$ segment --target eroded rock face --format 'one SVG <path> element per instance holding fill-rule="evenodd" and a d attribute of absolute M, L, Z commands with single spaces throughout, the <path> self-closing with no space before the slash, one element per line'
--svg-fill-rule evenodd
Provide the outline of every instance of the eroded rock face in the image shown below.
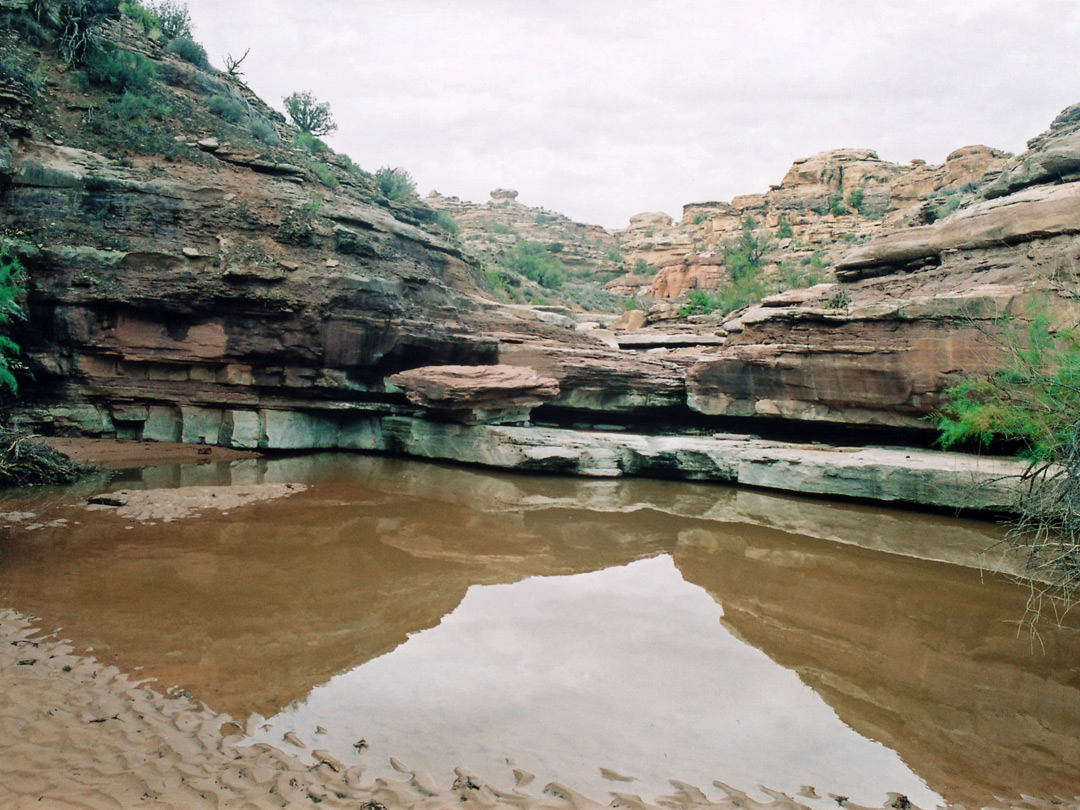
<path fill-rule="evenodd" d="M 559 384 L 554 378 L 542 376 L 527 367 L 504 365 L 480 366 L 460 366 L 446 365 L 422 367 L 398 373 L 389 378 L 390 383 L 404 390 L 410 402 L 465 424 L 495 424 L 527 422 L 534 407 L 552 399 L 559 394 Z"/>

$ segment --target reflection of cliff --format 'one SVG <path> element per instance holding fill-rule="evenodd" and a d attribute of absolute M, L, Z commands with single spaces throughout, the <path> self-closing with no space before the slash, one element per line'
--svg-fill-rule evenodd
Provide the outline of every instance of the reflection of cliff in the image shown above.
<path fill-rule="evenodd" d="M 283 501 L 161 525 L 127 525 L 113 514 L 70 509 L 63 515 L 79 524 L 0 535 L 3 575 L 0 581 L 0 604 L 40 616 L 48 627 L 62 626 L 64 635 L 90 648 L 99 659 L 142 677 L 156 677 L 162 687 L 180 685 L 217 710 L 241 717 L 253 711 L 268 715 L 305 696 L 313 686 L 397 647 L 410 634 L 435 625 L 457 606 L 471 584 L 509 582 L 531 575 L 575 573 L 616 565 L 667 550 L 656 537 L 673 538 L 670 526 L 653 532 L 634 515 L 610 516 L 575 509 L 550 516 L 500 506 L 501 480 L 482 477 L 424 465 L 395 465 L 386 490 L 365 479 L 369 472 L 378 480 L 382 462 L 368 459 L 354 475 L 339 466 L 336 478 Z M 313 473 L 306 460 L 264 464 L 260 476 L 295 480 Z M 223 482 L 220 470 L 185 470 L 186 483 Z M 155 486 L 175 476 L 175 469 L 146 471 Z M 455 487 L 449 483 L 463 474 L 468 485 Z M 469 493 L 478 503 L 467 506 Z"/>
<path fill-rule="evenodd" d="M 1069 628 L 1044 628 L 1045 654 L 1015 629 L 1027 592 L 997 580 L 980 581 L 978 573 L 852 548 L 830 548 L 798 537 L 744 528 L 722 534 L 697 528 L 680 534 L 675 560 L 686 579 L 705 588 L 724 606 L 725 626 L 784 666 L 795 670 L 853 729 L 896 750 L 910 767 L 947 800 L 976 806 L 998 796 L 1016 799 L 1021 794 L 1074 796 L 1080 779 L 1080 624 L 1074 617 Z"/>

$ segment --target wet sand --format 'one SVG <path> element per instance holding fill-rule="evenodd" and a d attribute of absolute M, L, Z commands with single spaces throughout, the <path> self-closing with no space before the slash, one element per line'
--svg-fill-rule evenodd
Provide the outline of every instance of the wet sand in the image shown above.
<path fill-rule="evenodd" d="M 228 461 L 259 456 L 259 453 L 205 445 L 126 440 L 80 438 L 46 437 L 42 441 L 56 450 L 76 460 L 110 470 L 169 464 Z"/>
<path fill-rule="evenodd" d="M 556 783 L 527 793 L 532 774 L 514 771 L 519 788 L 508 792 L 486 785 L 463 769 L 454 773 L 452 785 L 438 786 L 427 775 L 411 773 L 401 762 L 393 765 L 402 775 L 401 781 L 381 779 L 365 782 L 360 767 L 347 768 L 320 750 L 295 754 L 267 745 L 240 746 L 242 726 L 185 696 L 166 696 L 89 657 L 75 655 L 64 640 L 41 633 L 28 618 L 8 610 L 0 610 L 0 789 L 0 807 L 7 808 L 270 808 L 319 806 L 359 810 L 462 807 L 535 809 L 578 808 L 590 810 L 604 806 Z M 631 808 L 769 808 L 797 810 L 808 806 L 777 793 L 773 801 L 761 803 L 732 788 L 728 800 L 712 803 L 695 787 L 673 783 L 671 796 L 652 806 L 630 795 L 616 794 L 612 806 Z"/>

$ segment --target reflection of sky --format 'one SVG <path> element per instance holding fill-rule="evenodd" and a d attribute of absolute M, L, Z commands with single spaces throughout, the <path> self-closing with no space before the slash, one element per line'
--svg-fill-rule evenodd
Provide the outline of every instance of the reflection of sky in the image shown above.
<path fill-rule="evenodd" d="M 293 728 L 310 745 L 352 762 L 352 742 L 364 737 L 371 747 L 360 756 L 370 768 L 365 780 L 393 773 L 384 766 L 393 755 L 408 766 L 429 772 L 437 785 L 450 785 L 453 767 L 463 766 L 499 787 L 512 786 L 506 759 L 538 776 L 537 791 L 548 781 L 559 781 L 598 799 L 613 789 L 651 798 L 668 791 L 667 779 L 679 779 L 710 791 L 715 778 L 748 791 L 759 784 L 790 792 L 811 784 L 821 793 L 843 793 L 858 803 L 879 804 L 887 791 L 898 791 L 925 808 L 942 802 L 889 749 L 855 734 L 808 686 L 756 649 L 737 641 L 719 622 L 722 610 L 705 591 L 684 581 L 667 555 L 593 573 L 528 579 L 511 585 L 472 586 L 459 606 L 436 627 L 414 635 L 396 650 L 316 687 L 302 705 L 283 711 L 254 739 L 280 745 L 281 735 Z M 599 777 L 600 766 L 637 779 L 631 783 L 608 782 Z"/>

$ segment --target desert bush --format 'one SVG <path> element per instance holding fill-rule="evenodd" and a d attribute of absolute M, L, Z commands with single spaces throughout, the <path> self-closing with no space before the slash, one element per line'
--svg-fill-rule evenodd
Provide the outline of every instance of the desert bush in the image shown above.
<path fill-rule="evenodd" d="M 192 32 L 190 14 L 186 4 L 176 2 L 172 0 L 161 0 L 150 5 L 150 10 L 156 17 L 158 22 L 157 26 L 166 42 L 182 38 L 192 39 Z"/>
<path fill-rule="evenodd" d="M 340 183 L 330 168 L 324 164 L 318 163 L 313 166 L 313 170 L 321 184 L 329 188 L 337 188 Z"/>
<path fill-rule="evenodd" d="M 965 379 L 945 392 L 945 403 L 934 419 L 939 431 L 939 443 L 946 448 L 969 440 L 985 447 L 997 442 L 1013 446 L 1029 465 L 1020 478 L 1015 520 L 1006 540 L 1027 553 L 1026 570 L 1032 577 L 1051 580 L 1050 588 L 1033 585 L 1025 621 L 1032 629 L 1046 608 L 1067 609 L 1075 603 L 1080 589 L 1080 333 L 1076 325 L 1054 330 L 1038 301 L 1029 312 L 1027 323 L 1009 317 L 999 322 L 992 341 L 1002 353 L 1003 365 L 988 375 Z"/>
<path fill-rule="evenodd" d="M 180 36 L 170 41 L 166 47 L 167 51 L 204 70 L 210 70 L 209 60 L 205 48 L 187 36 Z"/>
<path fill-rule="evenodd" d="M 246 110 L 245 106 L 241 101 L 230 95 L 220 93 L 212 96 L 207 102 L 209 109 L 227 121 L 234 123 L 238 123 L 244 120 L 246 116 Z"/>
<path fill-rule="evenodd" d="M 164 117 L 170 113 L 170 108 L 164 104 L 155 96 L 147 96 L 126 92 L 119 99 L 109 104 L 108 108 L 119 120 L 127 122 L 144 122 L 152 118 Z"/>
<path fill-rule="evenodd" d="M 724 257 L 724 264 L 734 282 L 746 276 L 756 275 L 762 265 L 765 254 L 772 249 L 772 244 L 767 237 L 758 235 L 755 222 L 752 217 L 746 217 L 742 224 L 742 231 L 737 238 L 725 241 L 722 246 Z"/>
<path fill-rule="evenodd" d="M 791 224 L 784 219 L 781 219 L 778 224 L 777 237 L 779 239 L 790 239 L 794 237 L 794 233 Z"/>
<path fill-rule="evenodd" d="M 566 280 L 566 269 L 561 260 L 550 253 L 541 242 L 523 241 L 517 244 L 513 250 L 504 252 L 500 259 L 501 265 L 549 289 L 559 289 Z"/>
<path fill-rule="evenodd" d="M 849 214 L 850 212 L 848 208 L 843 205 L 843 198 L 839 195 L 834 195 L 829 198 L 828 203 L 828 211 L 833 217 Z"/>
<path fill-rule="evenodd" d="M 57 28 L 60 32 L 59 45 L 62 58 L 70 65 L 82 64 L 88 56 L 101 47 L 100 33 L 102 24 L 109 19 L 119 18 L 119 0 L 65 0 L 47 8 L 42 8 L 39 17 Z"/>
<path fill-rule="evenodd" d="M 151 9 L 134 0 L 125 0 L 121 4 L 120 9 L 122 14 L 130 19 L 142 28 L 144 33 L 148 35 L 161 30 L 161 21 L 157 14 Z"/>
<path fill-rule="evenodd" d="M 284 103 L 288 114 L 295 126 L 303 132 L 316 136 L 326 135 L 337 130 L 337 126 L 332 117 L 329 104 L 325 102 L 318 102 L 310 91 L 295 92 L 284 98 Z"/>
<path fill-rule="evenodd" d="M 0 431 L 0 488 L 7 488 L 40 485 L 69 484 L 94 471 L 92 467 L 73 460 L 40 441 L 39 437 L 4 427 Z"/>
<path fill-rule="evenodd" d="M 88 54 L 83 64 L 83 73 L 90 82 L 107 87 L 117 92 L 147 93 L 156 77 L 156 72 L 151 62 L 143 55 L 119 48 L 107 42 L 101 48 L 96 48 Z"/>
<path fill-rule="evenodd" d="M 388 166 L 383 166 L 375 174 L 376 183 L 380 191 L 388 200 L 403 201 L 415 195 L 416 191 L 415 184 L 409 172 L 402 168 L 392 168 Z"/>
<path fill-rule="evenodd" d="M 460 228 L 451 215 L 444 210 L 437 211 L 433 220 L 433 224 L 438 227 L 452 237 L 456 237 L 460 232 Z"/>
<path fill-rule="evenodd" d="M 280 138 L 276 129 L 269 121 L 260 116 L 253 116 L 249 124 L 249 131 L 261 142 L 272 145 L 279 142 Z"/>

